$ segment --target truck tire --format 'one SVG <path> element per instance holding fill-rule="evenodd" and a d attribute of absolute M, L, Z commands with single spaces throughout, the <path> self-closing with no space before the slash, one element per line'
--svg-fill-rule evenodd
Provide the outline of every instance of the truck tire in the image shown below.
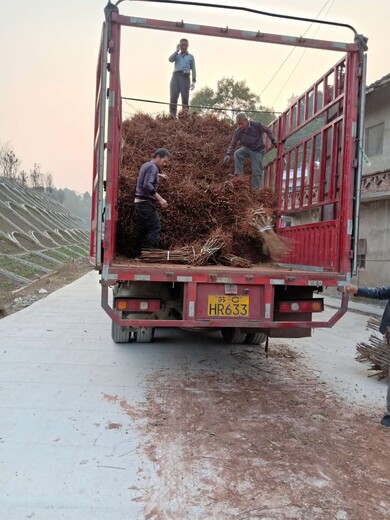
<path fill-rule="evenodd" d="M 222 328 L 221 331 L 222 336 L 225 342 L 225 343 L 232 344 L 242 344 L 245 340 L 247 335 L 244 331 L 243 333 L 240 328 Z"/>
<path fill-rule="evenodd" d="M 116 343 L 127 343 L 130 341 L 131 331 L 112 321 L 112 325 L 111 332 L 112 340 Z"/>
<path fill-rule="evenodd" d="M 254 345 L 258 345 L 265 342 L 267 338 L 267 335 L 261 332 L 255 332 L 251 333 L 248 333 L 244 342 L 246 344 Z"/>
<path fill-rule="evenodd" d="M 135 330 L 134 335 L 135 341 L 138 343 L 147 343 L 151 342 L 154 336 L 154 328 L 150 327 L 145 328 L 144 326 L 136 331 Z"/>

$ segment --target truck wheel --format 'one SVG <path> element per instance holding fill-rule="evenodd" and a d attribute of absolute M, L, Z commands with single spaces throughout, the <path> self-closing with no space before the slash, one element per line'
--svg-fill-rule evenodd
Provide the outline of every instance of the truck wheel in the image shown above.
<path fill-rule="evenodd" d="M 244 343 L 252 345 L 258 345 L 265 342 L 267 338 L 267 335 L 261 332 L 255 332 L 253 333 L 247 333 L 246 339 L 245 339 Z"/>
<path fill-rule="evenodd" d="M 135 330 L 134 335 L 135 341 L 138 343 L 147 343 L 151 342 L 154 336 L 154 328 L 150 327 L 145 328 L 144 326 L 136 331 Z"/>
<path fill-rule="evenodd" d="M 116 343 L 128 343 L 130 340 L 131 332 L 126 328 L 119 325 L 112 321 L 112 325 L 111 332 L 112 340 Z"/>
<path fill-rule="evenodd" d="M 225 343 L 232 344 L 240 344 L 244 342 L 246 338 L 247 334 L 244 332 L 242 332 L 240 328 L 222 328 L 221 331 L 222 336 L 225 342 Z"/>

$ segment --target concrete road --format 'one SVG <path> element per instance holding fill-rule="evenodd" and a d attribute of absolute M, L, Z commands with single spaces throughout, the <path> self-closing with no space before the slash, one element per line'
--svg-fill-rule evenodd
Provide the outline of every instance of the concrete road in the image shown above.
<path fill-rule="evenodd" d="M 381 446 L 385 435 L 376 424 L 383 407 L 385 385 L 366 377 L 366 368 L 353 360 L 355 341 L 368 337 L 363 315 L 349 314 L 331 331 L 317 331 L 312 340 L 272 342 L 268 360 L 260 349 L 246 346 L 224 346 L 218 333 L 160 330 L 152 344 L 113 344 L 110 335 L 110 321 L 100 307 L 98 276 L 93 272 L 23 310 L 0 321 L 0 519 L 69 520 L 197 519 L 264 518 L 387 518 L 389 481 L 385 475 L 390 461 L 383 457 L 383 467 L 361 457 L 361 443 L 367 437 Z M 350 428 L 349 419 L 356 416 L 351 401 L 370 408 L 362 426 L 362 438 Z M 374 486 L 369 497 L 345 491 L 345 482 L 358 481 L 361 475 Z M 316 459 L 319 449 L 322 459 Z"/>

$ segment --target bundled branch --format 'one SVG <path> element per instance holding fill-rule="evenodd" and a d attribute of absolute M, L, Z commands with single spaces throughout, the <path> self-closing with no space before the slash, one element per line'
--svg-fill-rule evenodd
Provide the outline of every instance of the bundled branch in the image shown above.
<path fill-rule="evenodd" d="M 142 249 L 140 259 L 143 261 L 151 263 L 168 263 L 187 264 L 191 264 L 194 260 L 196 256 L 196 252 L 194 246 L 188 246 L 181 248 L 172 250 L 152 249 Z"/>
<path fill-rule="evenodd" d="M 218 263 L 222 264 L 223 265 L 236 267 L 243 268 L 250 268 L 252 264 L 250 261 L 244 258 L 234 255 L 226 253 L 222 253 L 218 258 Z"/>
<path fill-rule="evenodd" d="M 203 266 L 209 263 L 217 263 L 218 254 L 225 248 L 225 244 L 224 240 L 220 237 L 215 237 L 207 240 L 200 250 L 198 254 L 194 257 L 193 265 L 199 266 Z"/>
<path fill-rule="evenodd" d="M 181 248 L 172 250 L 152 249 L 143 249 L 141 253 L 140 259 L 145 262 L 152 263 L 168 263 L 183 264 L 204 265 L 210 263 L 243 268 L 248 268 L 252 265 L 250 261 L 244 258 L 232 254 L 226 253 L 217 254 L 225 247 L 210 247 L 210 242 L 207 244 L 196 253 L 196 249 L 192 246 L 188 246 Z"/>
<path fill-rule="evenodd" d="M 376 332 L 379 332 L 380 322 L 381 322 L 381 318 L 377 316 L 370 316 L 367 323 L 367 329 L 370 329 Z"/>
<path fill-rule="evenodd" d="M 288 253 L 291 248 L 291 244 L 284 238 L 276 234 L 273 228 L 271 220 L 262 207 L 253 211 L 250 217 L 250 225 L 256 229 L 260 234 L 263 241 L 263 247 L 264 253 L 269 255 L 271 259 L 276 261 L 279 260 Z"/>
<path fill-rule="evenodd" d="M 361 342 L 356 345 L 357 352 L 356 359 L 361 362 L 369 361 L 370 365 L 368 370 L 372 372 L 371 376 L 376 376 L 381 380 L 389 375 L 390 353 L 390 348 L 385 338 L 380 338 L 374 333 L 369 337 L 368 342 Z M 367 327 L 377 332 L 379 332 L 380 319 L 376 317 L 370 317 L 368 321 Z"/>

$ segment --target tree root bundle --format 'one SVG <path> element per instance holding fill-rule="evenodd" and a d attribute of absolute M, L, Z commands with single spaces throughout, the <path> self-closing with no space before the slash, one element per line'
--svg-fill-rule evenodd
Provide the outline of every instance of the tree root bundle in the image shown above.
<path fill-rule="evenodd" d="M 291 249 L 291 244 L 287 239 L 276 234 L 273 228 L 269 215 L 262 209 L 253 210 L 250 219 L 250 223 L 261 235 L 263 243 L 263 250 L 272 260 L 277 261 L 284 257 Z"/>
<path fill-rule="evenodd" d="M 271 189 L 253 190 L 250 185 L 250 161 L 247 165 L 243 176 L 230 177 L 234 167 L 233 162 L 227 166 L 223 164 L 223 158 L 234 131 L 234 126 L 211 115 L 190 114 L 177 120 L 162 116 L 153 117 L 143 114 L 138 114 L 123 123 L 123 137 L 118 194 L 116 248 L 118 255 L 132 258 L 134 254 L 134 244 L 137 231 L 137 220 L 134 214 L 134 204 L 135 188 L 140 166 L 149 159 L 157 148 L 162 147 L 169 149 L 172 155 L 169 166 L 164 171 L 168 178 L 159 180 L 158 191 L 168 202 L 169 206 L 166 210 L 159 210 L 162 228 L 159 247 L 169 252 L 183 250 L 177 254 L 178 262 L 186 260 L 179 255 L 191 255 L 191 251 L 182 248 L 195 247 L 198 257 L 195 265 L 202 265 L 206 262 L 215 262 L 215 254 L 202 249 L 207 241 L 219 235 L 224 242 L 223 255 L 227 255 L 229 262 L 244 263 L 232 257 L 244 258 L 249 263 L 269 262 L 271 258 L 279 259 L 283 252 L 272 245 L 278 242 L 275 233 L 260 233 L 250 222 L 250 214 L 259 209 L 268 221 L 273 220 L 276 214 L 277 199 Z M 155 251 L 154 255 L 164 255 Z"/>
<path fill-rule="evenodd" d="M 356 345 L 357 352 L 356 359 L 361 362 L 369 361 L 370 365 L 368 371 L 372 372 L 371 376 L 376 376 L 381 380 L 389 375 L 390 353 L 390 348 L 385 338 L 380 338 L 374 333 L 369 337 L 368 342 L 361 342 Z M 368 322 L 367 327 L 377 332 L 379 332 L 380 319 L 376 317 L 370 317 Z"/>

